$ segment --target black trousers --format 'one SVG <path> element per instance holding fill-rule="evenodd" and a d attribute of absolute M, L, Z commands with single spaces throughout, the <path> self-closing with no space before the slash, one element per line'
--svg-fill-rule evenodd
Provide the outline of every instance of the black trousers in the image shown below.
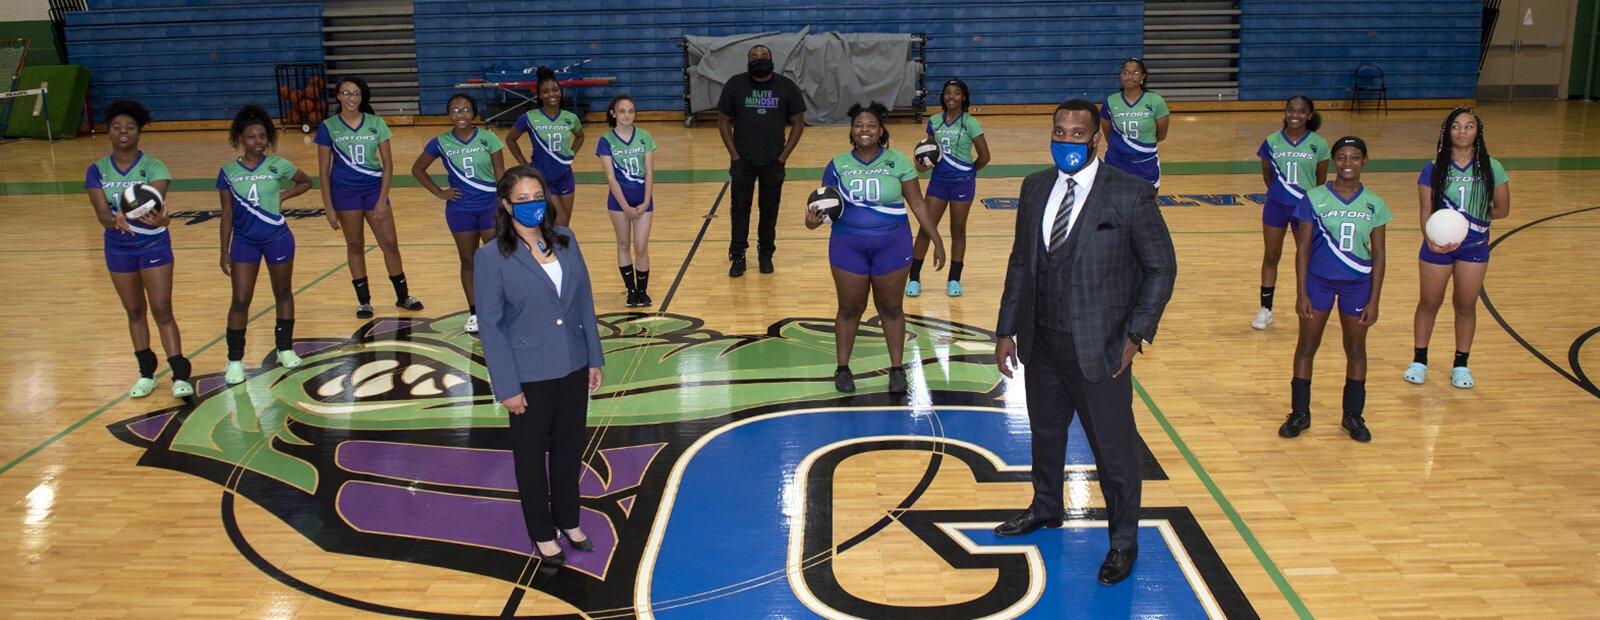
<path fill-rule="evenodd" d="M 1032 479 L 1034 494 L 1030 509 L 1037 517 L 1054 518 L 1064 515 L 1063 491 L 1068 425 L 1077 412 L 1094 456 L 1101 490 L 1108 509 L 1112 549 L 1136 548 L 1142 484 L 1138 447 L 1138 435 L 1132 412 L 1131 368 L 1119 376 L 1097 384 L 1084 380 L 1072 334 L 1036 326 L 1032 351 L 1024 374 L 1032 442 Z"/>
<path fill-rule="evenodd" d="M 731 238 L 729 252 L 731 257 L 744 254 L 749 246 L 748 237 L 752 203 L 759 179 L 759 208 L 758 251 L 760 256 L 771 256 L 775 251 L 776 228 L 783 184 L 785 177 L 785 165 L 775 160 L 764 164 L 753 164 L 744 158 L 731 162 L 729 170 L 731 181 Z"/>
<path fill-rule="evenodd" d="M 588 368 L 582 368 L 562 378 L 521 384 L 527 404 L 524 414 L 510 414 L 515 472 L 525 523 L 532 541 L 550 541 L 556 538 L 555 528 L 572 529 L 579 526 L 579 483 L 582 452 L 584 448 L 588 398 Z M 546 463 L 547 452 L 549 465 L 547 474 Z"/>

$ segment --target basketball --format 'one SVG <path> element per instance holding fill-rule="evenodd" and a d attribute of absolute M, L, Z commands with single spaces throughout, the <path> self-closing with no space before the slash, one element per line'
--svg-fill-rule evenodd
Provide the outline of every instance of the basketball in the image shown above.
<path fill-rule="evenodd" d="M 160 212 L 164 207 L 164 201 L 159 191 L 148 185 L 141 183 L 136 183 L 123 191 L 121 201 L 122 211 L 127 219 L 136 220 L 152 212 Z"/>
<path fill-rule="evenodd" d="M 303 96 L 301 91 L 297 89 L 292 90 L 287 90 L 287 99 L 292 103 L 298 106 Z"/>
<path fill-rule="evenodd" d="M 942 155 L 941 149 L 937 143 L 931 139 L 925 139 L 915 145 L 913 156 L 916 161 L 922 165 L 928 167 L 932 167 L 939 162 Z"/>
<path fill-rule="evenodd" d="M 1439 246 L 1446 246 L 1462 242 L 1466 237 L 1469 231 L 1469 224 L 1465 217 L 1460 212 L 1446 208 L 1434 212 L 1427 221 L 1425 228 L 1426 235 L 1431 242 Z"/>
<path fill-rule="evenodd" d="M 844 203 L 838 191 L 832 187 L 825 186 L 813 191 L 808 197 L 807 209 L 820 211 L 824 217 L 824 222 L 829 223 L 839 219 L 842 214 Z"/>
<path fill-rule="evenodd" d="M 300 124 L 302 116 L 298 109 L 290 109 L 287 116 L 287 120 L 289 124 L 294 125 Z"/>
<path fill-rule="evenodd" d="M 289 97 L 290 88 L 287 86 L 280 86 L 278 90 L 280 99 L 288 99 Z"/>

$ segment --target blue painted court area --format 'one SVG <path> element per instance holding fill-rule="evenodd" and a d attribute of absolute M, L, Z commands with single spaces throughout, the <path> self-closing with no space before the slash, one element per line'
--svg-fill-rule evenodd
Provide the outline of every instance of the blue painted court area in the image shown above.
<path fill-rule="evenodd" d="M 963 445 L 1000 461 L 998 469 L 1027 471 L 1030 445 L 1025 411 L 948 409 L 928 410 L 890 409 L 785 412 L 746 420 L 706 435 L 680 462 L 674 472 L 676 494 L 670 487 L 651 542 L 657 552 L 643 557 L 637 604 L 663 618 L 704 618 L 810 617 L 819 614 L 803 602 L 787 573 L 801 565 L 796 526 L 804 520 L 827 516 L 833 508 L 805 495 L 805 476 L 824 456 L 876 438 L 911 437 Z M 1005 547 L 1035 546 L 1042 556 L 1044 590 L 1027 617 L 1205 617 L 1195 589 L 1184 576 L 1160 531 L 1153 526 L 1140 529 L 1141 555 L 1133 577 L 1115 587 L 1098 586 L 1094 575 L 1109 546 L 1103 526 L 1042 531 L 1026 538 L 1005 540 Z M 1068 466 L 1093 463 L 1083 433 L 1074 423 L 1069 446 Z M 961 531 L 979 546 L 1001 546 L 992 532 L 979 528 Z M 1017 505 L 970 507 L 974 510 L 1018 510 L 1026 499 L 1019 497 Z M 965 461 L 946 457 L 941 467 L 966 467 Z"/>

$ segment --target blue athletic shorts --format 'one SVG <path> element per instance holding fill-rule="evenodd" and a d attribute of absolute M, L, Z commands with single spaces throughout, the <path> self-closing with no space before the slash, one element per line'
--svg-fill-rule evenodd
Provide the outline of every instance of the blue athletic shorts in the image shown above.
<path fill-rule="evenodd" d="M 638 203 L 644 200 L 644 187 L 633 188 L 622 186 L 622 193 L 630 206 Z M 621 205 L 616 202 L 615 196 L 608 191 L 607 194 L 607 206 L 609 211 L 622 212 Z M 645 207 L 645 212 L 653 212 L 653 198 Z"/>
<path fill-rule="evenodd" d="M 271 240 L 259 243 L 245 240 L 235 235 L 230 246 L 230 260 L 235 263 L 257 264 L 263 260 L 269 265 L 283 264 L 293 260 L 296 248 L 295 237 L 286 227 L 282 234 Z"/>
<path fill-rule="evenodd" d="M 170 241 L 164 241 L 138 250 L 121 251 L 105 248 L 105 258 L 108 270 L 114 273 L 134 273 L 143 269 L 160 267 L 175 262 Z"/>
<path fill-rule="evenodd" d="M 1489 245 L 1485 243 L 1478 243 L 1474 245 L 1460 247 L 1447 254 L 1441 254 L 1431 251 L 1425 240 L 1421 246 L 1419 253 L 1419 260 L 1432 264 L 1449 266 L 1458 261 L 1476 263 L 1486 263 L 1489 259 Z"/>
<path fill-rule="evenodd" d="M 444 213 L 450 232 L 455 233 L 475 232 L 494 229 L 495 207 L 473 210 L 452 208 L 447 206 Z"/>
<path fill-rule="evenodd" d="M 380 192 L 377 188 L 361 191 L 344 191 L 336 187 L 330 187 L 330 194 L 334 209 L 338 211 L 372 211 L 377 205 L 377 200 Z"/>
<path fill-rule="evenodd" d="M 928 198 L 935 198 L 950 202 L 969 202 L 973 200 L 975 195 L 975 176 L 962 180 L 948 180 L 935 176 L 930 178 L 926 194 Z"/>
<path fill-rule="evenodd" d="M 1353 281 L 1337 281 L 1310 274 L 1307 278 L 1307 293 L 1314 310 L 1320 312 L 1328 312 L 1333 308 L 1336 299 L 1340 313 L 1349 316 L 1358 317 L 1369 301 L 1371 294 L 1371 277 L 1366 277 Z"/>
<path fill-rule="evenodd" d="M 575 176 L 570 166 L 562 166 L 551 170 L 540 169 L 550 187 L 547 188 L 547 194 L 553 196 L 561 196 L 572 195 L 575 191 Z"/>
<path fill-rule="evenodd" d="M 1295 220 L 1292 216 L 1296 205 L 1283 205 L 1267 200 L 1263 206 L 1262 221 L 1265 225 L 1277 228 L 1292 228 Z"/>
<path fill-rule="evenodd" d="M 856 275 L 877 276 L 886 275 L 908 267 L 912 259 L 913 244 L 908 224 L 890 233 L 875 235 L 863 235 L 835 233 L 830 236 L 829 249 L 830 265 Z"/>

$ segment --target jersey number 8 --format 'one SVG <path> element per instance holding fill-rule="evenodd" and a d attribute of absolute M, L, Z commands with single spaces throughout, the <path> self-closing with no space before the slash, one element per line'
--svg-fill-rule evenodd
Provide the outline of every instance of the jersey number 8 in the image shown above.
<path fill-rule="evenodd" d="M 366 151 L 366 146 L 363 144 L 355 144 L 351 146 L 351 155 L 355 163 L 360 164 L 367 164 Z"/>
<path fill-rule="evenodd" d="M 1339 250 L 1346 252 L 1353 251 L 1354 247 L 1356 231 L 1356 224 L 1349 222 L 1345 222 L 1340 224 L 1339 245 Z"/>

